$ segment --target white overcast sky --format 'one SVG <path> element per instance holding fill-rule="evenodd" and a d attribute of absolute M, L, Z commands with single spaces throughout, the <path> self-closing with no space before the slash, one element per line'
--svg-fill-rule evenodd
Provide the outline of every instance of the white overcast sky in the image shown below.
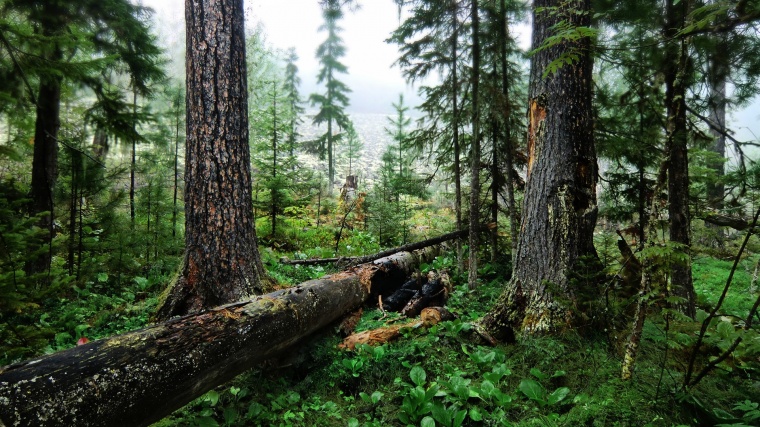
<path fill-rule="evenodd" d="M 364 113 L 388 113 L 392 111 L 391 103 L 397 101 L 399 93 L 404 92 L 407 104 L 416 100 L 416 90 L 405 83 L 398 68 L 391 66 L 397 57 L 397 47 L 383 42 L 398 25 L 397 8 L 392 0 L 363 0 L 359 9 L 353 12 L 347 11 L 340 25 L 344 30 L 342 36 L 347 50 L 342 62 L 348 66 L 348 74 L 339 78 L 352 89 L 350 111 Z M 323 22 L 318 0 L 245 0 L 246 26 L 250 29 L 259 23 L 263 25 L 267 43 L 273 47 L 284 50 L 294 46 L 299 57 L 298 64 L 302 84 L 301 91 L 304 98 L 313 92 L 322 90 L 316 84 L 316 76 L 320 67 L 314 53 L 326 37 L 326 33 L 318 31 Z M 143 4 L 156 10 L 160 36 L 176 43 L 184 30 L 184 0 L 142 0 Z"/>
<path fill-rule="evenodd" d="M 341 78 L 352 90 L 350 112 L 363 113 L 392 113 L 391 103 L 396 101 L 400 92 L 404 92 L 407 104 L 417 104 L 416 89 L 409 87 L 401 76 L 399 69 L 391 66 L 398 56 L 397 47 L 383 42 L 398 24 L 397 8 L 393 0 L 360 0 L 361 8 L 353 12 L 346 11 L 340 26 L 344 29 L 342 35 L 348 51 L 342 61 L 348 66 L 348 75 Z M 284 50 L 294 46 L 299 57 L 298 66 L 302 82 L 301 93 L 305 99 L 311 92 L 322 91 L 316 84 L 316 76 L 319 66 L 315 56 L 316 47 L 325 39 L 326 33 L 317 31 L 323 20 L 318 0 L 245 0 L 246 26 L 250 28 L 259 23 L 263 24 L 268 43 L 273 47 Z M 184 0 L 136 0 L 156 10 L 159 35 L 169 43 L 179 43 L 184 36 Z M 747 108 L 732 113 L 729 126 L 736 131 L 736 138 L 741 141 L 757 141 L 760 136 L 760 102 L 755 101 Z M 523 24 L 518 31 L 521 35 L 523 49 L 528 47 L 528 28 Z"/>

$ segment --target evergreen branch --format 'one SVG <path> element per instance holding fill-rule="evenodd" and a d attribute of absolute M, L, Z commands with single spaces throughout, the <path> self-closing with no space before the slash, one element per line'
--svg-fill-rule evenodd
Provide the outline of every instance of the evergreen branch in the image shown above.
<path fill-rule="evenodd" d="M 21 76 L 22 80 L 29 91 L 29 95 L 34 105 L 37 106 L 37 101 L 34 95 L 34 92 L 23 69 L 14 54 L 14 49 L 9 42 L 1 28 L 0 29 L 0 40 L 6 48 L 10 56 L 12 61 L 18 70 Z"/>
<path fill-rule="evenodd" d="M 686 110 L 698 118 L 709 126 L 713 130 L 719 133 L 738 145 L 742 145 L 747 144 L 738 140 L 730 133 L 723 127 L 721 127 L 708 118 L 702 115 L 687 105 Z"/>
<path fill-rule="evenodd" d="M 14 50 L 1 28 L 0 30 L 0 41 L 7 49 L 14 64 L 18 70 L 27 89 L 32 102 L 35 107 L 39 108 L 38 102 L 34 94 L 34 91 L 21 65 L 18 61 L 13 52 Z M 81 149 L 77 148 L 58 138 L 53 136 L 46 132 L 46 136 L 65 146 L 70 150 L 78 152 L 103 168 L 107 168 L 104 164 L 91 156 Z"/>

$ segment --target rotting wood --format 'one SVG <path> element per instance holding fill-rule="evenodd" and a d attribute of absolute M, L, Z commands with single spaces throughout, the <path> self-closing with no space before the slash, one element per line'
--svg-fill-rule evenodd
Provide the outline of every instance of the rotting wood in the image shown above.
<path fill-rule="evenodd" d="M 444 307 L 428 307 L 423 309 L 420 314 L 420 318 L 403 324 L 388 326 L 355 333 L 345 338 L 337 347 L 348 350 L 354 350 L 356 346 L 361 344 L 372 345 L 381 345 L 397 338 L 401 335 L 401 330 L 406 329 L 424 327 L 430 327 L 443 321 L 456 319 L 456 317 Z"/>
<path fill-rule="evenodd" d="M 433 238 L 382 251 L 375 254 L 358 257 L 339 257 L 315 259 L 295 260 L 291 260 L 284 258 L 280 260 L 280 264 L 289 265 L 312 265 L 329 264 L 333 263 L 340 266 L 352 266 L 366 263 L 401 252 L 407 252 L 422 249 L 431 246 L 440 244 L 448 241 L 467 236 L 469 228 L 452 232 Z"/>
<path fill-rule="evenodd" d="M 195 398 L 282 351 L 362 305 L 377 289 L 388 282 L 400 282 L 423 262 L 430 262 L 440 252 L 441 246 L 433 246 L 414 253 L 404 252 L 290 288 L 219 307 L 200 313 L 176 318 L 136 331 L 96 341 L 60 352 L 0 368 L 0 425 L 69 426 L 145 426 L 162 418 Z"/>

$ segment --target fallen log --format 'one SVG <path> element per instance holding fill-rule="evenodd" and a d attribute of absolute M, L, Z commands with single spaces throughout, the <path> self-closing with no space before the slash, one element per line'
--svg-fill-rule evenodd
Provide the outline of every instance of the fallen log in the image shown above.
<path fill-rule="evenodd" d="M 136 331 L 92 342 L 60 352 L 0 368 L 0 426 L 145 426 L 162 418 L 209 390 L 228 381 L 264 360 L 269 359 L 311 334 L 361 306 L 371 296 L 390 281 L 396 287 L 422 262 L 430 262 L 440 252 L 440 246 L 433 246 L 414 253 L 398 253 L 352 269 L 276 292 L 223 306 L 197 314 L 180 317 Z"/>
<path fill-rule="evenodd" d="M 733 216 L 714 211 L 707 211 L 696 215 L 696 217 L 708 223 L 719 226 L 726 226 L 739 231 L 742 231 L 750 227 L 750 221 L 744 218 L 737 216 Z"/>
<path fill-rule="evenodd" d="M 387 257 L 400 252 L 408 252 L 422 249 L 426 247 L 440 244 L 458 238 L 464 237 L 468 235 L 469 229 L 452 232 L 433 238 L 382 251 L 375 254 L 358 257 L 338 257 L 314 259 L 296 260 L 291 260 L 284 258 L 280 260 L 280 264 L 289 265 L 317 265 L 333 263 L 337 265 L 350 266 L 362 264 L 374 261 L 381 258 Z"/>

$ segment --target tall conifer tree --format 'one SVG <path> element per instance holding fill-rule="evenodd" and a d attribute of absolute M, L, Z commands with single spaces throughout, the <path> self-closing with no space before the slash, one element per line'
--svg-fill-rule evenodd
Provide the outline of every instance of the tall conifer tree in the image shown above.
<path fill-rule="evenodd" d="M 311 105 L 319 107 L 319 111 L 312 120 L 315 125 L 327 124 L 327 131 L 318 139 L 316 150 L 322 160 L 327 156 L 328 166 L 328 189 L 331 193 L 335 180 L 335 145 L 341 137 L 335 130 L 344 130 L 348 125 L 349 119 L 344 110 L 349 104 L 348 94 L 352 91 L 343 83 L 339 80 L 337 74 L 347 74 L 347 68 L 339 59 L 345 55 L 345 47 L 339 34 L 343 29 L 337 24 L 344 17 L 339 0 L 326 0 L 322 6 L 324 23 L 319 30 L 328 32 L 327 38 L 317 49 L 316 56 L 322 66 L 319 72 L 317 82 L 325 85 L 325 92 L 321 94 L 315 93 L 310 96 Z"/>

